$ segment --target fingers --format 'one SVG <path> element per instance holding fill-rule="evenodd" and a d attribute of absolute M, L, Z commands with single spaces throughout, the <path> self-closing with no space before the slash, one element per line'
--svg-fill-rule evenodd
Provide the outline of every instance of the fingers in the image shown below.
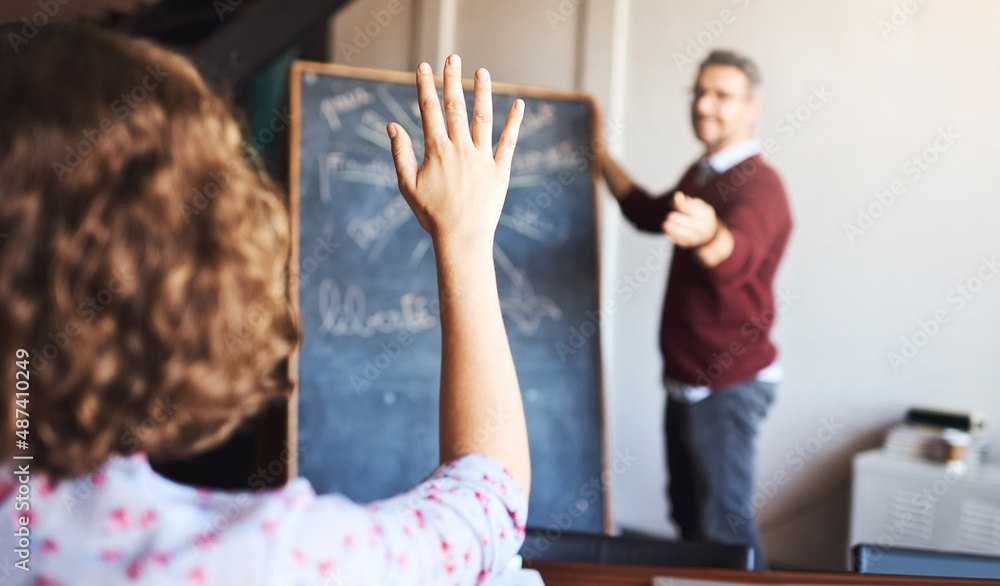
<path fill-rule="evenodd" d="M 524 108 L 524 104 L 523 100 L 517 98 L 512 105 L 507 117 L 504 128 L 501 134 L 494 159 L 503 169 L 509 171 L 511 161 L 516 144 L 520 125 L 523 117 Z"/>
<path fill-rule="evenodd" d="M 667 217 L 662 226 L 662 228 L 665 234 L 675 240 L 678 244 L 682 244 L 690 238 L 696 230 L 696 226 L 694 226 L 682 215 L 676 212 L 671 212 Z"/>
<path fill-rule="evenodd" d="M 677 190 L 674 194 L 673 204 L 674 202 L 674 208 L 680 211 L 684 209 L 687 202 L 687 196 L 683 193 Z"/>
<path fill-rule="evenodd" d="M 410 138 L 400 124 L 390 123 L 387 127 L 387 131 L 391 140 L 392 154 L 401 193 L 408 196 L 415 189 L 418 166 Z"/>
<path fill-rule="evenodd" d="M 716 216 L 715 209 L 705 201 L 699 198 L 689 196 L 679 191 L 674 194 L 673 202 L 675 210 L 680 213 L 689 216 L 705 218 Z"/>
<path fill-rule="evenodd" d="M 449 135 L 452 141 L 457 143 L 469 139 L 469 130 L 466 104 L 461 79 L 461 61 L 459 56 L 453 54 L 446 61 L 444 69 L 444 88 L 443 93 L 445 114 L 447 121 Z"/>
<path fill-rule="evenodd" d="M 662 228 L 665 235 L 673 240 L 679 247 L 686 248 L 692 245 L 697 239 L 697 234 L 694 230 L 687 226 L 681 226 L 672 221 L 669 218 L 663 223 Z"/>
<path fill-rule="evenodd" d="M 416 81 L 418 93 L 418 99 L 423 127 L 425 145 L 430 146 L 443 139 L 447 136 L 438 99 L 431 67 L 425 62 L 418 66 Z M 429 149 L 425 148 L 425 153 Z"/>
<path fill-rule="evenodd" d="M 668 214 L 666 220 L 670 223 L 680 226 L 688 226 L 696 228 L 706 226 L 711 221 L 706 218 L 687 214 L 675 211 Z"/>
<path fill-rule="evenodd" d="M 718 232 L 718 222 L 714 217 L 689 215 L 682 212 L 673 211 L 669 213 L 662 225 L 663 232 L 682 248 L 704 244 L 712 240 Z"/>
<path fill-rule="evenodd" d="M 452 55 L 446 60 L 444 72 L 444 114 L 447 121 L 447 129 L 445 128 L 430 66 L 426 63 L 421 63 L 417 72 L 418 96 L 426 146 L 425 153 L 433 148 L 433 144 L 448 137 L 454 142 L 469 140 L 469 127 L 467 111 L 461 80 L 461 63 L 458 55 Z M 471 137 L 476 147 L 488 151 L 492 151 L 492 126 L 493 122 L 491 84 L 488 71 L 480 68 L 475 75 L 474 121 Z M 509 112 L 499 141 L 494 159 L 497 164 L 508 170 L 512 159 L 524 111 L 524 101 L 519 99 L 514 102 Z M 406 140 L 410 153 L 413 149 L 403 129 L 396 125 L 399 133 Z M 395 139 L 393 145 L 394 160 L 397 164 L 397 173 L 401 173 L 398 160 Z M 400 182 L 405 178 L 400 174 Z"/>
<path fill-rule="evenodd" d="M 477 148 L 481 150 L 486 150 L 492 154 L 492 130 L 493 120 L 491 86 L 490 77 L 487 69 L 481 68 L 475 74 L 474 104 L 472 130 L 472 139 Z"/>
<path fill-rule="evenodd" d="M 661 224 L 661 228 L 665 235 L 669 237 L 673 238 L 673 230 L 675 225 L 671 222 L 669 213 L 667 217 Z"/>

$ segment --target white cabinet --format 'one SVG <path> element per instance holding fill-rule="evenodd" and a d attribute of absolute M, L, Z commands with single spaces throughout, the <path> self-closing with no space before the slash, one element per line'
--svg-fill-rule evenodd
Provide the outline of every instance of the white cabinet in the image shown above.
<path fill-rule="evenodd" d="M 1000 556 L 1000 465 L 987 463 L 974 467 L 902 459 L 876 450 L 859 454 L 854 458 L 850 526 L 848 550 L 858 543 L 869 543 L 884 547 L 905 547 Z"/>

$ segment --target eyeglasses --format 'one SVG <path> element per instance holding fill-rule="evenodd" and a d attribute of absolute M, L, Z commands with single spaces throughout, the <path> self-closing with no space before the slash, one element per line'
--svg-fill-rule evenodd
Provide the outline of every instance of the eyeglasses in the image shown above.
<path fill-rule="evenodd" d="M 694 87 L 689 90 L 689 96 L 692 103 L 698 103 L 703 97 L 707 97 L 719 104 L 725 104 L 736 100 L 749 98 L 749 94 L 730 94 L 726 92 L 710 92 L 698 87 Z"/>

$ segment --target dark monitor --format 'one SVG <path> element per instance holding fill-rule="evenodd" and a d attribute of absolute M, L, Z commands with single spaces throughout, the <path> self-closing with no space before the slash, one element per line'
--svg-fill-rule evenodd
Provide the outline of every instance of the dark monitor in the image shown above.
<path fill-rule="evenodd" d="M 754 551 L 750 546 L 731 545 L 703 542 L 673 541 L 656 539 L 610 536 L 605 535 L 529 527 L 520 554 L 526 560 L 573 562 L 649 566 L 690 567 L 751 570 L 754 566 Z"/>
<path fill-rule="evenodd" d="M 862 573 L 939 577 L 1000 579 L 1000 557 L 928 550 L 891 547 L 883 547 L 873 544 L 857 544 L 852 549 L 852 563 L 854 571 Z"/>

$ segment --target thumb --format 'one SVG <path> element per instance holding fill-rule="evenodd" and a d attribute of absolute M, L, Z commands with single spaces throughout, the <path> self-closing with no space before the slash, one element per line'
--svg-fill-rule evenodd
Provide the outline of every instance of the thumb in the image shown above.
<path fill-rule="evenodd" d="M 674 194 L 674 198 L 673 201 L 675 209 L 679 211 L 684 211 L 689 197 L 680 191 L 676 191 Z"/>
<path fill-rule="evenodd" d="M 392 154 L 400 190 L 405 195 L 411 194 L 415 186 L 418 166 L 410 138 L 402 126 L 396 123 L 389 123 L 387 127 L 387 132 L 390 138 Z"/>

